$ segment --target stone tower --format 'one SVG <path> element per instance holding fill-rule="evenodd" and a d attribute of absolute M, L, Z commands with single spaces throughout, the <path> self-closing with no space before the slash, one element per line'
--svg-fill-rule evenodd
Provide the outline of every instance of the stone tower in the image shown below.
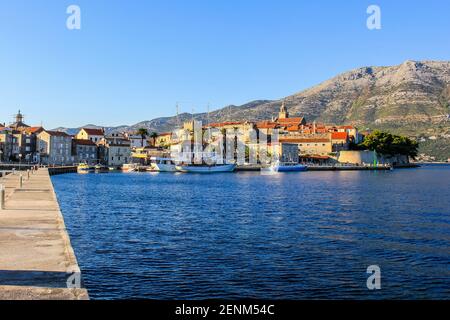
<path fill-rule="evenodd" d="M 289 118 L 289 114 L 286 107 L 285 102 L 286 101 L 283 101 L 281 107 L 280 106 L 280 110 L 279 114 L 278 119 L 284 119 Z"/>

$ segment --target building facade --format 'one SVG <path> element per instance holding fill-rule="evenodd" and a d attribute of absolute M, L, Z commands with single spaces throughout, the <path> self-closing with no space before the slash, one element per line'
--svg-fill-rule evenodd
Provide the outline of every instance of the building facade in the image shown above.
<path fill-rule="evenodd" d="M 102 163 L 111 167 L 120 167 L 127 163 L 129 163 L 131 159 L 131 144 L 129 140 L 125 138 L 122 134 L 115 133 L 103 138 L 98 144 L 99 150 L 99 157 Z"/>
<path fill-rule="evenodd" d="M 95 143 L 95 144 L 99 143 L 104 137 L 105 133 L 103 129 L 85 128 L 80 129 L 80 130 L 75 137 L 75 139 L 80 140 L 89 140 Z"/>
<path fill-rule="evenodd" d="M 88 140 L 72 139 L 72 156 L 74 156 L 77 163 L 85 163 L 90 165 L 94 165 L 99 163 L 98 148 L 96 144 L 90 140 Z"/>
<path fill-rule="evenodd" d="M 75 163 L 75 158 L 72 154 L 72 137 L 64 132 L 54 131 L 49 131 L 45 130 L 38 134 L 37 139 L 37 147 L 39 154 L 39 162 L 43 164 L 50 165 L 71 165 Z"/>

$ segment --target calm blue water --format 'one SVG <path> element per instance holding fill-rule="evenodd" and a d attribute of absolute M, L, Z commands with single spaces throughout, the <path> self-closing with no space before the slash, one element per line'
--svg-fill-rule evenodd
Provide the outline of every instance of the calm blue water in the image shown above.
<path fill-rule="evenodd" d="M 450 166 L 428 166 L 424 168 L 389 172 L 311 172 L 263 176 L 257 173 L 222 174 L 218 175 L 144 174 L 63 175 L 52 178 L 89 294 L 94 299 L 144 298 L 157 299 L 250 298 L 279 299 L 364 298 L 429 299 L 450 299 Z M 366 286 L 368 265 L 379 265 L 382 273 L 382 290 L 370 292 Z"/>

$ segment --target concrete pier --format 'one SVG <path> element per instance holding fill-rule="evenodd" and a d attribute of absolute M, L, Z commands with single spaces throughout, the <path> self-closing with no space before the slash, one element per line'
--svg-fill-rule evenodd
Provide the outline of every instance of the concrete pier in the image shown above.
<path fill-rule="evenodd" d="M 5 187 L 5 196 L 4 209 L 0 209 L 0 299 L 43 299 L 48 300 L 61 299 L 66 300 L 79 299 L 88 299 L 87 290 L 83 288 L 80 270 L 66 230 L 62 214 L 53 188 L 48 169 L 40 169 L 30 174 L 30 178 L 24 177 L 22 189 L 20 187 L 20 175 L 10 174 L 0 179 L 0 183 Z"/>

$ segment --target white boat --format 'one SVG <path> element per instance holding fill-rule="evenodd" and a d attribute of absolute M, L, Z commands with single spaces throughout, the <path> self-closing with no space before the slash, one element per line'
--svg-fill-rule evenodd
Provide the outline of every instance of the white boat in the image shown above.
<path fill-rule="evenodd" d="M 173 160 L 169 158 L 152 158 L 151 160 L 156 162 L 153 162 L 152 165 L 152 169 L 156 171 L 163 172 L 176 172 L 178 171 L 175 164 Z"/>
<path fill-rule="evenodd" d="M 212 166 L 206 165 L 184 165 L 176 166 L 177 171 L 185 173 L 221 173 L 232 172 L 236 169 L 236 165 L 234 164 L 225 164 L 223 165 L 210 165 Z"/>
<path fill-rule="evenodd" d="M 273 163 L 270 167 L 262 169 L 263 171 L 278 172 L 296 172 L 307 171 L 307 166 L 298 163 L 292 162 L 275 162 L 277 163 Z"/>

